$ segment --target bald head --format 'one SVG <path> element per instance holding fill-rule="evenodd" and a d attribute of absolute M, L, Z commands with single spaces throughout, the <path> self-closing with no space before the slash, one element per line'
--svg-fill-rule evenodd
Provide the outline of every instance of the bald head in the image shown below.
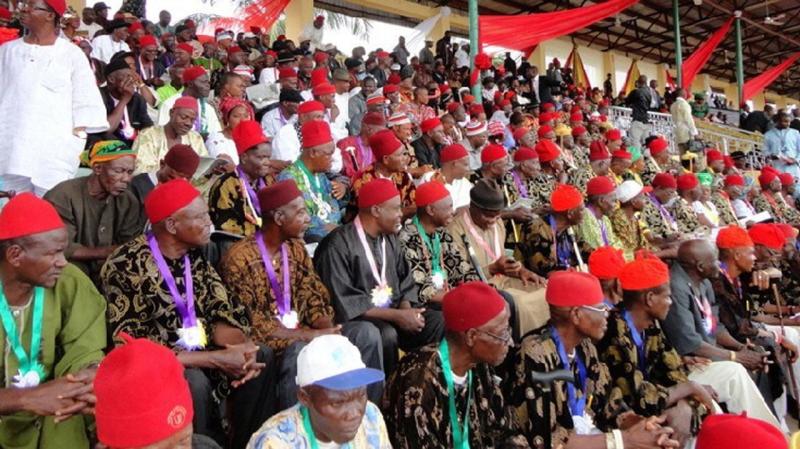
<path fill-rule="evenodd" d="M 718 265 L 718 255 L 716 246 L 707 240 L 696 239 L 683 242 L 678 249 L 678 261 L 687 273 L 693 273 L 704 279 L 716 278 L 719 272 Z"/>

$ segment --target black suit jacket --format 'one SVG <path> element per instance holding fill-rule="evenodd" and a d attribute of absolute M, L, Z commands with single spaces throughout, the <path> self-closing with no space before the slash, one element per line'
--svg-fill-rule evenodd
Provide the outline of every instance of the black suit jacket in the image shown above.
<path fill-rule="evenodd" d="M 560 87 L 561 83 L 556 80 L 552 78 L 547 76 L 539 75 L 538 80 L 539 91 L 537 92 L 539 103 L 540 104 L 551 102 L 553 102 L 552 93 L 552 89 L 556 87 Z"/>
<path fill-rule="evenodd" d="M 143 97 L 138 93 L 134 93 L 133 97 L 127 106 L 128 115 L 131 121 L 131 126 L 138 131 L 153 126 L 154 124 L 147 111 L 147 104 Z M 116 129 L 93 135 L 95 141 L 103 139 L 113 139 L 125 141 L 128 145 L 132 145 L 132 140 L 124 139 L 120 132 L 121 125 Z M 115 106 L 114 100 L 109 93 L 107 85 L 100 88 L 101 96 L 105 105 L 108 114 L 110 115 Z"/>

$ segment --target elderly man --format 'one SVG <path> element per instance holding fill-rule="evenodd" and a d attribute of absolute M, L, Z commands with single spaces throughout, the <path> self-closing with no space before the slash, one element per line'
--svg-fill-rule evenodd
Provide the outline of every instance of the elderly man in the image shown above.
<path fill-rule="evenodd" d="M 361 118 L 361 122 L 359 126 L 359 134 L 348 137 L 337 142 L 337 147 L 342 155 L 343 163 L 342 174 L 352 181 L 359 175 L 362 170 L 366 169 L 372 165 L 374 161 L 373 153 L 369 145 L 369 139 L 376 133 L 381 130 L 386 129 L 386 120 L 384 114 L 379 112 L 368 112 Z"/>
<path fill-rule="evenodd" d="M 669 440 L 672 429 L 659 427 L 663 419 L 654 418 L 631 420 L 637 423 L 619 431 L 616 417 L 625 410 L 623 402 L 610 400 L 620 393 L 613 383 L 607 366 L 599 360 L 598 352 L 592 341 L 600 340 L 605 332 L 609 307 L 603 302 L 603 294 L 598 280 L 589 273 L 559 271 L 550 275 L 546 293 L 550 318 L 546 325 L 524 337 L 519 348 L 511 355 L 516 375 L 512 378 L 506 397 L 515 412 L 517 423 L 532 446 L 550 449 L 544 442 L 550 440 L 552 449 L 569 443 L 569 447 L 629 447 L 637 440 L 637 447 L 647 448 L 670 447 L 675 443 Z M 567 370 L 575 376 L 573 382 L 557 380 L 552 384 L 553 391 L 546 394 L 532 376 L 534 372 L 548 373 L 559 369 Z M 544 420 L 544 406 L 556 412 L 549 414 L 549 423 Z M 620 418 L 638 418 L 631 411 Z"/>
<path fill-rule="evenodd" d="M 428 165 L 436 169 L 440 168 L 440 151 L 446 145 L 447 141 L 443 126 L 439 118 L 434 117 L 422 121 L 420 125 L 421 137 L 411 142 L 415 155 L 420 166 Z"/>
<path fill-rule="evenodd" d="M 261 190 L 259 196 L 262 207 L 263 228 L 259 232 L 232 247 L 225 256 L 221 265 L 221 274 L 232 295 L 249 310 L 253 336 L 259 342 L 268 345 L 280 357 L 278 394 L 280 408 L 291 407 L 297 400 L 297 386 L 295 382 L 298 354 L 303 347 L 317 336 L 341 332 L 358 346 L 368 364 L 374 368 L 381 368 L 379 336 L 369 334 L 369 324 L 362 322 L 351 322 L 340 325 L 334 325 L 334 311 L 330 304 L 330 295 L 314 269 L 313 264 L 302 239 L 309 221 L 307 208 L 301 192 L 292 179 L 286 179 Z M 373 400 L 380 399 L 381 388 L 378 383 L 369 389 Z"/>
<path fill-rule="evenodd" d="M 649 240 L 650 234 L 646 224 L 641 218 L 641 214 L 648 200 L 643 186 L 635 181 L 629 180 L 622 183 L 616 190 L 616 196 L 621 205 L 611 213 L 610 220 L 614 233 L 617 237 L 627 260 L 633 260 L 636 252 L 642 249 L 649 250 L 656 249 Z"/>
<path fill-rule="evenodd" d="M 276 138 L 281 128 L 289 124 L 294 124 L 298 118 L 297 114 L 299 105 L 304 101 L 299 91 L 292 89 L 283 89 L 280 93 L 278 106 L 267 112 L 261 119 L 261 125 L 265 135 L 272 139 Z"/>
<path fill-rule="evenodd" d="M 494 374 L 493 368 L 503 363 L 513 341 L 510 329 L 510 313 L 506 302 L 495 289 L 482 282 L 468 282 L 446 293 L 442 303 L 446 332 L 443 340 L 415 351 L 404 357 L 397 372 L 389 379 L 383 405 L 389 436 L 395 449 L 478 448 L 504 447 L 514 443 L 527 447 L 525 439 L 514 432 L 514 422 L 504 401 L 499 380 Z"/>
<path fill-rule="evenodd" d="M 589 181 L 594 177 L 605 177 L 609 176 L 610 172 L 611 155 L 605 143 L 600 140 L 595 140 L 590 143 L 588 153 L 589 166 L 590 170 L 584 170 L 579 168 L 572 170 L 571 174 L 574 181 L 574 185 L 582 192 L 586 192 L 586 188 Z"/>
<path fill-rule="evenodd" d="M 179 99 L 187 96 L 196 99 L 199 105 L 198 120 L 193 125 L 193 129 L 205 138 L 209 135 L 217 132 L 221 132 L 222 128 L 215 108 L 207 102 L 211 90 L 210 77 L 207 71 L 201 66 L 190 66 L 184 70 L 182 77 L 183 91 L 178 95 L 163 101 L 159 107 L 159 114 L 157 124 L 164 126 L 171 120 L 171 110 L 173 106 Z"/>
<path fill-rule="evenodd" d="M 154 125 L 147 112 L 147 101 L 137 92 L 134 77 L 134 72 L 123 58 L 116 58 L 105 67 L 105 73 L 107 85 L 100 88 L 101 93 L 108 115 L 109 129 L 108 133 L 113 134 L 113 138 L 122 141 L 128 146 L 132 144 L 138 132 Z"/>
<path fill-rule="evenodd" d="M 383 365 L 387 374 L 394 371 L 398 356 L 398 346 L 404 350 L 410 350 L 441 339 L 443 333 L 442 312 L 421 307 L 416 286 L 407 262 L 401 253 L 402 248 L 396 235 L 401 229 L 402 210 L 400 193 L 391 180 L 379 178 L 365 184 L 358 196 L 358 213 L 354 222 L 339 227 L 329 234 L 320 244 L 315 253 L 314 265 L 323 282 L 331 293 L 336 314 L 336 323 L 343 324 L 355 320 L 360 320 L 371 324 L 380 332 L 383 348 Z"/>
<path fill-rule="evenodd" d="M 678 262 L 671 267 L 670 274 L 671 294 L 673 302 L 665 319 L 660 322 L 668 339 L 690 367 L 689 379 L 702 384 L 711 385 L 717 393 L 720 402 L 725 402 L 729 411 L 736 413 L 746 410 L 749 415 L 777 426 L 778 422 L 748 374 L 748 370 L 755 372 L 763 370 L 766 365 L 767 353 L 741 342 L 736 341 L 719 322 L 714 293 L 710 280 L 720 275 L 715 247 L 706 240 L 690 240 L 681 244 L 678 250 Z"/>
<path fill-rule="evenodd" d="M 486 123 L 474 121 L 470 121 L 465 128 L 465 138 L 461 143 L 468 151 L 470 155 L 470 162 L 469 166 L 470 170 L 476 171 L 480 169 L 481 165 L 480 157 L 482 149 L 488 142 L 488 132 Z"/>
<path fill-rule="evenodd" d="M 137 156 L 135 173 L 148 173 L 157 171 L 160 165 L 160 161 L 164 158 L 169 149 L 178 144 L 184 144 L 189 146 L 200 156 L 207 156 L 208 154 L 203 138 L 200 134 L 193 130 L 194 123 L 198 115 L 198 105 L 197 100 L 191 97 L 182 97 L 174 103 L 170 112 L 170 118 L 165 126 L 154 126 L 139 133 L 133 145 L 133 149 Z"/>
<path fill-rule="evenodd" d="M 119 246 L 133 239 L 141 233 L 144 224 L 141 220 L 141 207 L 135 196 L 128 189 L 131 180 L 136 158 L 135 154 L 123 141 L 99 141 L 93 146 L 88 155 L 88 162 L 92 170 L 91 175 L 62 182 L 47 193 L 44 198 L 53 204 L 67 227 L 69 239 L 69 244 L 64 251 L 67 259 L 81 268 L 93 281 L 98 282 L 100 270 L 107 257 Z"/>
<path fill-rule="evenodd" d="M 275 160 L 280 161 L 287 166 L 296 160 L 300 155 L 302 148 L 302 139 L 301 128 L 307 122 L 315 120 L 320 121 L 325 120 L 325 114 L 326 108 L 324 104 L 316 100 L 312 100 L 300 104 L 298 108 L 298 120 L 294 123 L 288 123 L 281 128 L 275 138 L 273 147 Z M 337 151 L 333 156 L 331 170 L 338 173 L 342 168 L 342 154 Z"/>
<path fill-rule="evenodd" d="M 82 50 L 65 39 L 59 39 L 57 26 L 67 7 L 63 0 L 35 0 L 20 6 L 20 23 L 29 31 L 25 38 L 13 40 L 0 47 L 0 112 L 4 122 L 0 128 L 0 179 L 4 190 L 33 191 L 40 196 L 57 184 L 73 177 L 78 167 L 78 157 L 85 145 L 86 134 L 105 131 L 108 127 L 105 111 L 92 70 Z M 39 54 L 32 62 L 30 55 L 34 50 Z"/>
<path fill-rule="evenodd" d="M 209 191 L 209 214 L 216 228 L 236 235 L 251 236 L 260 226 L 261 209 L 257 192 L 274 182 L 273 171 L 270 160 L 272 153 L 269 139 L 264 135 L 259 123 L 252 120 L 248 120 L 239 123 L 232 133 L 239 157 L 240 162 L 235 170 L 218 178 Z"/>
<path fill-rule="evenodd" d="M 314 339 L 299 353 L 297 364 L 298 404 L 273 416 L 253 435 L 247 449 L 287 449 L 299 447 L 317 448 L 322 447 L 345 447 L 353 449 L 390 449 L 391 445 L 383 418 L 377 406 L 367 400 L 367 386 L 384 381 L 383 371 L 365 367 L 358 349 L 344 337 L 337 335 L 324 335 Z M 285 429 L 296 429 L 290 433 Z"/>
<path fill-rule="evenodd" d="M 588 260 L 588 267 L 589 273 L 596 277 L 600 282 L 604 297 L 604 301 L 612 310 L 616 308 L 618 304 L 622 302 L 622 291 L 620 287 L 618 277 L 626 263 L 622 251 L 612 247 L 604 246 L 593 251 Z"/>
<path fill-rule="evenodd" d="M 343 191 L 335 191 L 331 182 L 325 175 L 331 168 L 335 147 L 329 124 L 323 121 L 311 121 L 304 124 L 301 129 L 303 149 L 299 158 L 289 166 L 278 176 L 278 180 L 292 179 L 303 193 L 304 199 L 311 222 L 305 234 L 305 240 L 309 243 L 321 241 L 331 231 L 340 225 L 342 220 L 341 208 L 338 199 L 344 195 Z"/>
<path fill-rule="evenodd" d="M 537 195 L 534 195 L 535 187 L 535 180 L 541 169 L 536 151 L 528 147 L 522 146 L 513 152 L 513 158 L 514 168 L 509 171 L 503 179 L 503 182 L 509 205 L 512 205 L 519 201 L 528 203 L 530 208 L 535 211 L 545 210 L 545 206 Z"/>
<path fill-rule="evenodd" d="M 90 439 L 89 422 L 80 414 L 89 412 L 94 406 L 92 387 L 96 365 L 103 357 L 103 349 L 106 344 L 105 301 L 87 277 L 76 267 L 67 263 L 63 250 L 68 246 L 68 232 L 55 209 L 48 203 L 29 193 L 21 193 L 8 202 L 0 214 L 0 313 L 1 320 L 0 333 L 4 356 L 0 360 L 0 380 L 3 386 L 0 390 L 0 447 L 27 449 L 66 447 L 88 447 Z"/>
<path fill-rule="evenodd" d="M 601 246 L 611 246 L 622 249 L 622 244 L 617 237 L 611 222 L 610 217 L 613 211 L 618 208 L 616 188 L 613 181 L 607 176 L 599 176 L 590 180 L 587 184 L 586 194 L 587 200 L 586 208 L 588 213 L 584 214 L 584 218 L 576 227 L 575 231 L 579 239 L 584 242 L 593 250 Z"/>
<path fill-rule="evenodd" d="M 191 180 L 194 176 L 200 162 L 200 158 L 190 146 L 181 144 L 177 144 L 172 147 L 160 162 L 160 166 L 157 171 L 148 173 L 142 173 L 133 177 L 130 183 L 130 189 L 141 205 L 145 198 L 153 189 L 157 185 L 175 179 L 180 178 Z"/>
<path fill-rule="evenodd" d="M 272 352 L 267 348 L 260 348 L 249 340 L 245 308 L 232 302 L 219 275 L 203 256 L 201 248 L 210 242 L 211 224 L 206 205 L 199 193 L 188 181 L 177 179 L 157 186 L 147 197 L 144 206 L 153 230 L 120 247 L 110 256 L 101 273 L 103 290 L 109 303 L 108 318 L 111 337 L 124 332 L 136 338 L 146 338 L 173 349 L 184 366 L 191 390 L 194 407 L 194 431 L 210 437 L 218 432 L 220 403 L 228 397 L 231 404 L 232 448 L 242 448 L 249 437 L 273 412 L 274 392 L 270 371 L 263 370 L 268 362 L 272 369 Z"/>
<path fill-rule="evenodd" d="M 800 225 L 800 212 L 788 205 L 782 195 L 782 189 L 780 177 L 780 173 L 770 166 L 764 166 L 758 178 L 761 189 L 761 195 L 756 196 L 753 200 L 753 206 L 757 212 L 766 212 L 778 222 L 794 225 Z"/>
<path fill-rule="evenodd" d="M 646 224 L 650 232 L 650 240 L 656 245 L 661 245 L 670 241 L 674 241 L 680 235 L 679 226 L 672 211 L 671 210 L 674 204 L 680 200 L 676 193 L 677 187 L 677 182 L 672 174 L 666 173 L 658 173 L 654 178 L 652 184 L 653 191 L 649 195 L 648 201 L 646 201 L 642 212 L 642 218 Z"/>
<path fill-rule="evenodd" d="M 449 192 L 451 196 L 454 212 L 469 205 L 470 201 L 470 191 L 474 185 L 468 180 L 469 170 L 469 153 L 461 144 L 452 144 L 443 148 L 440 153 L 440 160 L 441 168 L 427 173 L 423 176 L 422 181 L 427 182 L 433 180 L 443 183 Z"/>

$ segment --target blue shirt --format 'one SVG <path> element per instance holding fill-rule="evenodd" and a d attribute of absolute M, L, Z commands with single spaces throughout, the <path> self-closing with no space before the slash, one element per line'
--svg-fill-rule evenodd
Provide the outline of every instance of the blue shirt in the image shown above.
<path fill-rule="evenodd" d="M 340 225 L 342 220 L 342 214 L 339 202 L 332 195 L 332 185 L 329 179 L 322 173 L 313 174 L 319 189 L 318 193 L 314 191 L 304 171 L 300 166 L 302 162 L 298 159 L 281 172 L 277 177 L 278 181 L 289 179 L 294 180 L 298 188 L 302 192 L 311 221 L 310 225 L 306 233 L 306 240 L 312 242 L 318 241 L 325 237 L 329 232 L 325 225 L 331 224 Z M 326 214 L 320 212 L 319 202 L 326 203 L 329 207 Z"/>

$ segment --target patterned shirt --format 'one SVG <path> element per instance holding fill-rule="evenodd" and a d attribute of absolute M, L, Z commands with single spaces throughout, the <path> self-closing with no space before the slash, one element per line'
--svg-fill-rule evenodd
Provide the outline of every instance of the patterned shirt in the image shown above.
<path fill-rule="evenodd" d="M 278 307 L 274 292 L 271 288 L 262 257 L 254 235 L 233 245 L 225 255 L 220 266 L 220 273 L 233 298 L 249 312 L 253 338 L 278 352 L 283 350 L 293 342 L 275 338 L 270 334 L 283 325 L 278 321 Z M 298 326 L 302 328 L 311 328 L 318 319 L 326 317 L 333 319 L 334 312 L 330 302 L 330 295 L 314 269 L 313 262 L 306 249 L 302 240 L 293 239 L 286 242 L 289 268 L 290 294 L 291 310 L 298 313 Z M 280 251 L 271 258 L 277 279 L 282 283 L 283 277 Z"/>
<path fill-rule="evenodd" d="M 234 234 L 245 236 L 253 235 L 258 228 L 257 223 L 259 218 L 250 201 L 246 201 L 247 193 L 238 175 L 235 171 L 221 176 L 212 186 L 209 192 L 209 215 L 215 227 L 220 230 Z M 269 175 L 261 179 L 267 187 L 274 183 L 274 179 Z M 249 182 L 254 192 L 258 192 L 258 178 Z"/>
<path fill-rule="evenodd" d="M 329 179 L 322 173 L 312 174 L 313 178 L 309 177 L 301 166 L 302 162 L 299 158 L 279 174 L 277 180 L 293 179 L 302 193 L 311 221 L 306 235 L 310 241 L 318 241 L 325 237 L 328 233 L 327 225 L 340 225 L 342 220 L 342 214 L 338 200 L 334 199 L 332 193 L 332 185 Z M 310 179 L 316 179 L 313 183 Z M 326 209 L 321 212 L 321 208 Z"/>
<path fill-rule="evenodd" d="M 738 224 L 732 204 L 726 192 L 717 189 L 710 197 L 711 202 L 716 208 L 720 222 L 720 226 L 724 226 L 733 224 L 738 225 Z"/>
<path fill-rule="evenodd" d="M 778 222 L 793 224 L 800 224 L 800 212 L 793 208 L 787 205 L 780 193 L 774 193 L 763 191 L 761 195 L 757 195 L 752 201 L 752 205 L 758 213 L 766 211 Z"/>
<path fill-rule="evenodd" d="M 609 217 L 605 215 L 598 219 L 591 209 L 595 206 L 588 205 L 583 215 L 583 218 L 579 224 L 575 226 L 575 231 L 578 238 L 584 242 L 593 250 L 601 246 L 611 246 L 622 249 L 622 244 L 617 237 Z"/>
<path fill-rule="evenodd" d="M 636 251 L 642 249 L 653 250 L 654 248 L 647 239 L 648 230 L 647 225 L 641 217 L 640 212 L 635 212 L 633 217 L 629 217 L 623 208 L 616 208 L 612 214 L 610 220 L 616 236 L 620 243 L 626 260 L 633 260 Z"/>
<path fill-rule="evenodd" d="M 707 232 L 708 228 L 700 225 L 697 214 L 693 209 L 691 204 L 681 198 L 680 198 L 674 203 L 672 212 L 678 225 L 679 231 L 683 234 L 691 234 L 701 232 Z"/>
<path fill-rule="evenodd" d="M 312 447 L 309 435 L 305 430 L 299 404 L 298 404 L 275 415 L 265 422 L 262 426 L 251 438 L 246 449 L 307 449 Z M 389 441 L 383 417 L 377 406 L 367 401 L 363 420 L 353 440 L 342 446 L 349 449 L 391 449 L 392 447 Z"/>
<path fill-rule="evenodd" d="M 570 235 L 569 228 L 564 229 L 556 234 L 549 221 L 551 217 L 549 216 L 544 219 L 536 217 L 531 221 L 521 225 L 521 240 L 517 247 L 524 265 L 530 270 L 542 276 L 547 276 L 551 271 L 565 269 L 567 265 L 571 267 L 578 267 L 581 261 L 587 263 L 588 257 L 592 250 L 588 244 L 574 235 Z M 577 245 L 580 258 L 575 253 L 575 245 Z"/>
<path fill-rule="evenodd" d="M 641 214 L 644 221 L 650 233 L 650 236 L 655 239 L 665 239 L 678 234 L 678 225 L 672 213 L 665 207 L 660 205 L 657 199 L 650 195 Z"/>
<path fill-rule="evenodd" d="M 411 176 L 408 172 L 396 172 L 391 174 L 390 179 L 395 182 L 396 186 L 400 193 L 402 207 L 411 207 L 415 206 L 416 187 Z M 352 186 L 353 198 L 351 205 L 352 208 L 356 208 L 357 200 L 357 195 L 362 186 L 374 179 L 382 177 L 376 173 L 374 164 L 358 175 L 354 181 Z"/>
<path fill-rule="evenodd" d="M 168 142 L 163 126 L 154 126 L 139 132 L 133 144 L 132 148 L 137 154 L 135 173 L 149 173 L 158 171 L 160 167 L 160 162 L 165 156 L 169 149 Z M 188 133 L 180 138 L 180 143 L 188 145 L 194 149 L 197 154 L 202 157 L 208 156 L 208 152 L 203 137 L 195 131 L 191 130 Z"/>

